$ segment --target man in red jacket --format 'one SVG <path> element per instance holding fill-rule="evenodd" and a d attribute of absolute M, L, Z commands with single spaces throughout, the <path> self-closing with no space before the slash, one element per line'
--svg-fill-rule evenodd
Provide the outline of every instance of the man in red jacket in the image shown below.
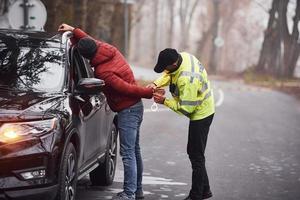
<path fill-rule="evenodd" d="M 141 98 L 152 98 L 154 90 L 150 88 L 142 87 L 137 85 L 129 65 L 121 53 L 113 46 L 102 41 L 93 39 L 80 29 L 66 24 L 60 25 L 58 30 L 59 32 L 72 31 L 73 33 L 72 43 L 77 46 L 79 53 L 84 57 L 90 60 L 91 66 L 95 68 L 95 75 L 96 77 L 105 81 L 105 85 L 103 91 L 107 98 L 108 103 L 112 110 L 118 113 L 118 127 L 120 138 L 120 152 L 122 157 L 124 168 L 124 179 L 123 192 L 119 193 L 115 199 L 122 200 L 130 200 L 143 198 L 142 181 L 143 165 L 140 151 L 139 138 L 139 133 L 140 127 L 143 117 L 143 106 Z"/>

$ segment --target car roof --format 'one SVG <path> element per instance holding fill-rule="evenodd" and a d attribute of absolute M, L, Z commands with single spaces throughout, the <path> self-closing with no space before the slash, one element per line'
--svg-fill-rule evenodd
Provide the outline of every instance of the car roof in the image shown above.
<path fill-rule="evenodd" d="M 63 42 L 61 40 L 62 38 L 60 33 L 52 33 L 40 31 L 29 31 L 10 29 L 0 29 L 0 38 L 3 37 L 12 37 L 16 39 L 16 40 L 21 39 L 30 39 L 45 40 L 57 43 L 57 42 L 59 43 Z"/>

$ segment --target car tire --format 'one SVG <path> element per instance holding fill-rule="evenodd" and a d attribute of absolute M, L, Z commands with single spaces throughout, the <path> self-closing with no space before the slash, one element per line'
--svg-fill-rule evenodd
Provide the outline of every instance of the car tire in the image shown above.
<path fill-rule="evenodd" d="M 117 144 L 118 146 L 117 137 L 118 135 L 116 126 L 114 125 L 113 125 L 109 136 L 108 143 L 105 156 L 105 162 L 103 163 L 99 163 L 99 166 L 93 170 L 90 174 L 90 179 L 92 183 L 92 185 L 101 186 L 108 186 L 112 184 L 114 179 L 116 167 L 117 157 Z"/>
<path fill-rule="evenodd" d="M 59 187 L 57 196 L 56 200 L 75 200 L 76 192 L 77 176 L 78 172 L 77 167 L 77 161 L 78 163 L 77 154 L 74 145 L 71 143 L 69 143 L 63 156 L 63 157 L 59 174 L 60 179 L 59 180 Z"/>

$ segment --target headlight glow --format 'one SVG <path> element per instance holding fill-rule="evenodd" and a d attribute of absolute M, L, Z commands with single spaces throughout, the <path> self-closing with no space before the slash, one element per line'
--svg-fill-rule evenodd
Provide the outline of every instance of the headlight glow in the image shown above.
<path fill-rule="evenodd" d="M 4 136 L 8 138 L 13 139 L 17 138 L 18 136 L 15 131 L 12 130 L 4 132 Z"/>
<path fill-rule="evenodd" d="M 34 136 L 42 134 L 50 131 L 56 128 L 57 124 L 57 119 L 55 118 L 53 119 L 44 120 L 38 121 L 28 122 L 8 123 L 3 124 L 0 128 L 0 142 L 6 143 L 11 142 L 17 141 L 25 138 L 28 136 Z"/>

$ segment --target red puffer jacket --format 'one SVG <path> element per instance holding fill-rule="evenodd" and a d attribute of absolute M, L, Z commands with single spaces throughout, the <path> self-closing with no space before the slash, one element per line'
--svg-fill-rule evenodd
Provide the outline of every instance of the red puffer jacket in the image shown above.
<path fill-rule="evenodd" d="M 119 51 L 113 46 L 101 41 L 96 40 L 98 48 L 96 53 L 94 57 L 90 62 L 91 66 L 95 68 L 95 75 L 96 77 L 105 81 L 105 85 L 103 91 L 107 98 L 108 103 L 112 110 L 118 112 L 135 104 L 143 98 L 152 98 L 153 92 L 151 88 L 148 88 L 137 86 L 133 73 L 125 59 Z M 80 39 L 88 35 L 79 28 L 75 28 L 73 31 L 74 36 L 73 37 L 72 43 L 76 42 Z"/>

